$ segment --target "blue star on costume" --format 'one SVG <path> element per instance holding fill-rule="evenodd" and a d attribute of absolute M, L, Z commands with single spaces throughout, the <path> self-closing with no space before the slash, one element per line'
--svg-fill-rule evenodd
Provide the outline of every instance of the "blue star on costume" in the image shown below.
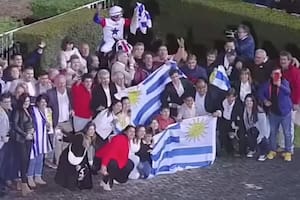
<path fill-rule="evenodd" d="M 117 35 L 119 31 L 117 28 L 115 28 L 110 31 L 112 31 L 112 35 Z"/>

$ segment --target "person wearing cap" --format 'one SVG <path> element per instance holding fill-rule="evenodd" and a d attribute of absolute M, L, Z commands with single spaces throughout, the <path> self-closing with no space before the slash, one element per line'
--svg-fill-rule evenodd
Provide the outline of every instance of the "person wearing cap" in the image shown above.
<path fill-rule="evenodd" d="M 108 53 L 113 50 L 112 49 L 114 45 L 116 40 L 119 40 L 124 39 L 124 27 L 129 27 L 131 23 L 131 19 L 123 18 L 123 9 L 119 6 L 114 6 L 109 9 L 109 14 L 110 18 L 108 18 L 100 17 L 100 12 L 101 8 L 99 7 L 96 12 L 93 19 L 94 22 L 102 26 L 103 30 L 103 41 L 101 45 L 100 43 L 100 47 L 99 51 L 103 53 Z"/>

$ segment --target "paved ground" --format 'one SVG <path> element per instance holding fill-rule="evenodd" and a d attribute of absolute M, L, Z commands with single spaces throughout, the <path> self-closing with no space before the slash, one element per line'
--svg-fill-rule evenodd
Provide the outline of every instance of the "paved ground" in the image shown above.
<path fill-rule="evenodd" d="M 170 175 L 160 176 L 150 180 L 143 180 L 131 181 L 124 185 L 115 185 L 112 192 L 104 192 L 99 186 L 99 176 L 94 176 L 94 189 L 90 191 L 71 192 L 61 188 L 53 183 L 54 170 L 46 170 L 46 180 L 48 180 L 48 185 L 37 189 L 35 193 L 26 198 L 21 198 L 18 192 L 13 192 L 6 197 L 5 200 L 19 199 L 42 200 L 59 199 L 80 200 L 95 200 L 99 199 L 122 200 L 138 200 L 142 199 L 149 200 L 239 200 L 300 200 L 300 150 L 298 150 L 293 162 L 286 163 L 279 159 L 262 163 L 249 159 L 220 158 L 211 168 L 189 170 Z"/>

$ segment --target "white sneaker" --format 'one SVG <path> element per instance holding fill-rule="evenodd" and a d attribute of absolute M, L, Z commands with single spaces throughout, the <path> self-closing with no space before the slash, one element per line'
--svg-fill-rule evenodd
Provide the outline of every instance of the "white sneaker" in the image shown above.
<path fill-rule="evenodd" d="M 113 183 L 117 185 L 121 184 L 118 182 L 119 181 L 113 180 Z"/>
<path fill-rule="evenodd" d="M 33 176 L 28 176 L 28 184 L 30 188 L 35 188 L 36 186 L 35 182 L 34 181 Z"/>
<path fill-rule="evenodd" d="M 246 156 L 248 157 L 246 158 L 253 158 L 256 152 L 254 151 L 249 151 Z"/>
<path fill-rule="evenodd" d="M 108 181 L 108 183 L 104 183 L 104 181 L 102 181 L 101 180 L 100 185 L 103 189 L 103 190 L 107 191 L 111 191 L 111 187 L 110 186 Z"/>
<path fill-rule="evenodd" d="M 258 161 L 261 161 L 262 162 L 266 160 L 267 159 L 266 155 L 260 155 L 258 159 Z"/>
<path fill-rule="evenodd" d="M 36 184 L 42 185 L 46 185 L 47 183 L 43 180 L 41 176 L 35 177 L 35 180 L 34 180 Z"/>

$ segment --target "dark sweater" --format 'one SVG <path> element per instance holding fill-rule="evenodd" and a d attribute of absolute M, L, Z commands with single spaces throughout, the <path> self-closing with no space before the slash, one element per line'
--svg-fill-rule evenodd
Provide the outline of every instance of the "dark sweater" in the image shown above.
<path fill-rule="evenodd" d="M 151 163 L 152 162 L 151 159 L 151 155 L 149 151 L 150 150 L 152 150 L 152 148 L 150 144 L 145 144 L 142 140 L 140 150 L 135 154 L 140 157 L 140 161 L 143 162 L 149 161 L 147 162 Z"/>

